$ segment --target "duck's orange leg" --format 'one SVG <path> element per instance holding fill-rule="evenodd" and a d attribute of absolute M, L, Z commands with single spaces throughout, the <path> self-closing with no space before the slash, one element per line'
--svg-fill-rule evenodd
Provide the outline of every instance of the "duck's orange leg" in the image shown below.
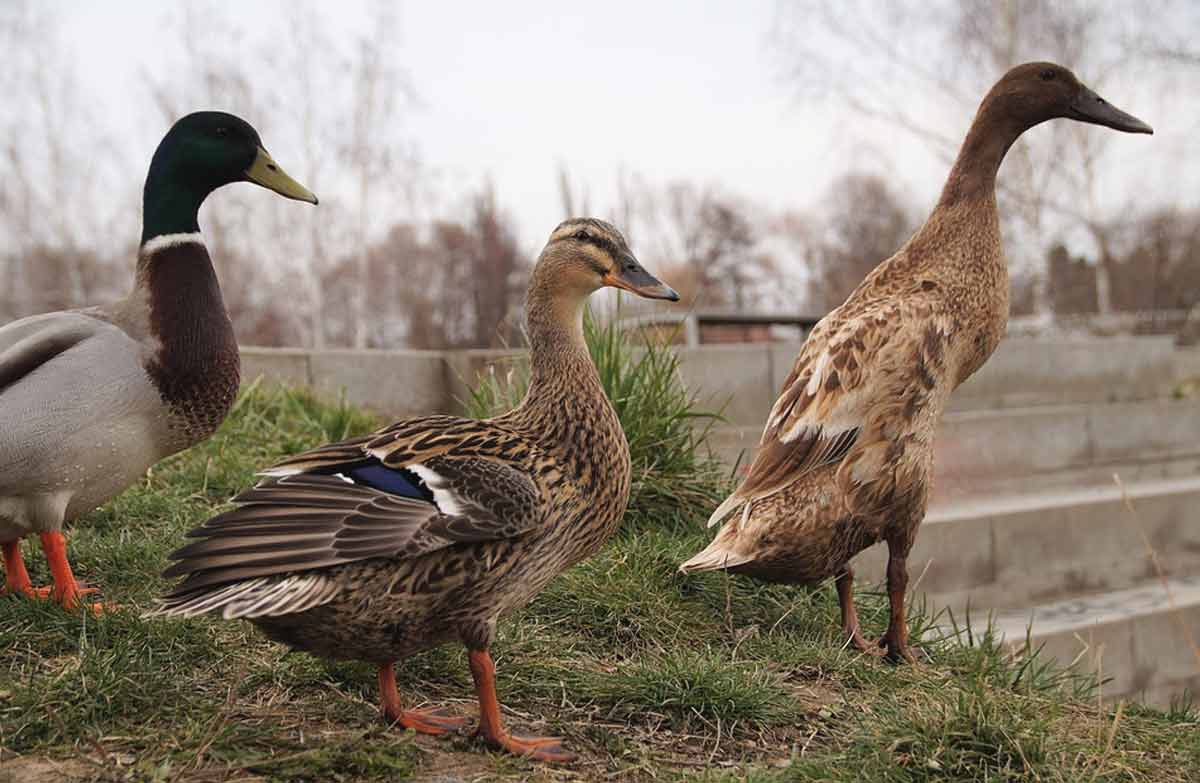
<path fill-rule="evenodd" d="M 835 582 L 840 605 L 843 631 L 842 635 L 843 645 L 848 644 L 858 651 L 876 656 L 884 654 L 879 646 L 869 642 L 862 634 L 856 609 L 853 598 L 853 587 L 854 575 L 851 568 L 848 564 L 844 571 L 836 577 Z"/>
<path fill-rule="evenodd" d="M 20 539 L 2 544 L 4 568 L 5 572 L 5 593 L 20 594 L 33 597 L 35 592 L 25 566 L 20 549 Z"/>
<path fill-rule="evenodd" d="M 495 667 L 488 650 L 470 650 L 469 662 L 476 687 L 480 708 L 480 725 L 477 733 L 493 746 L 515 754 L 527 756 L 541 761 L 556 762 L 570 762 L 575 756 L 562 748 L 560 737 L 522 737 L 510 734 L 502 724 L 500 709 L 495 689 Z"/>
<path fill-rule="evenodd" d="M 378 669 L 378 679 L 381 695 L 383 713 L 388 720 L 398 724 L 404 728 L 431 735 L 440 735 L 452 732 L 466 725 L 468 721 L 466 718 L 448 715 L 433 709 L 417 709 L 403 710 L 395 678 L 394 664 L 388 663 Z"/>
<path fill-rule="evenodd" d="M 53 586 L 49 588 L 36 588 L 33 592 L 37 597 L 49 598 L 70 611 L 84 605 L 95 614 L 101 614 L 105 608 L 103 604 L 83 604 L 80 600 L 81 596 L 97 592 L 95 588 L 81 588 L 75 579 L 67 557 L 65 537 L 59 532 L 40 534 L 42 548 L 52 575 Z"/>

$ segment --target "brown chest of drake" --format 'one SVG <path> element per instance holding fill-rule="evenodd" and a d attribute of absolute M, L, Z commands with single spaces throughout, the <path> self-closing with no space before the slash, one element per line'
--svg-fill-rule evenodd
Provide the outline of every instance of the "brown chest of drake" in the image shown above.
<path fill-rule="evenodd" d="M 233 406 L 240 384 L 240 356 L 232 323 L 225 309 L 219 284 L 206 249 L 196 234 L 196 241 L 181 241 L 145 249 L 138 279 L 147 292 L 149 329 L 153 347 L 144 357 L 144 366 L 168 411 L 167 420 L 177 449 L 185 448 L 209 437 L 219 426 Z"/>

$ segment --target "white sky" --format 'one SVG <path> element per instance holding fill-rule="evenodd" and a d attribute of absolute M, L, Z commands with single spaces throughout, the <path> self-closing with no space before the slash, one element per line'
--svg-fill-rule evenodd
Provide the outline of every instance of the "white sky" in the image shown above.
<path fill-rule="evenodd" d="M 775 0 L 724 2 L 604 2 L 569 9 L 564 2 L 407 2 L 400 5 L 401 51 L 397 59 L 408 71 L 422 103 L 403 128 L 449 193 L 462 192 L 491 175 L 502 205 L 517 216 L 525 243 L 538 243 L 561 217 L 556 172 L 561 160 L 578 183 L 586 183 L 595 212 L 605 212 L 621 168 L 658 183 L 677 178 L 714 183 L 772 209 L 811 206 L 834 176 L 852 167 L 889 174 L 913 192 L 915 212 L 922 215 L 935 197 L 946 167 L 905 135 L 855 122 L 835 105 L 798 102 L 785 79 L 782 61 L 769 47 Z M 147 160 L 162 128 L 133 127 L 138 113 L 120 110 L 133 91 L 146 92 L 139 74 L 163 67 L 171 53 L 154 43 L 164 6 L 147 0 L 109 0 L 105 2 L 62 3 L 64 42 L 78 53 L 81 81 L 109 110 L 99 118 L 113 135 L 144 146 L 130 152 L 130 160 Z M 1151 190 L 1163 199 L 1196 203 L 1196 167 L 1179 165 L 1196 127 L 1194 107 L 1164 116 L 1113 94 L 1106 97 L 1156 126 L 1154 141 L 1130 137 L 1114 151 L 1115 170 L 1104 174 L 1103 194 L 1119 204 L 1133 187 Z M 229 15 L 246 28 L 248 36 L 277 34 L 283 2 L 229 2 Z M 341 0 L 328 12 L 346 36 L 368 18 L 365 1 Z M 269 125 L 287 118 L 256 122 L 280 164 L 303 181 L 298 154 L 272 143 Z M 961 134 L 971 117 L 946 117 L 948 134 Z"/>

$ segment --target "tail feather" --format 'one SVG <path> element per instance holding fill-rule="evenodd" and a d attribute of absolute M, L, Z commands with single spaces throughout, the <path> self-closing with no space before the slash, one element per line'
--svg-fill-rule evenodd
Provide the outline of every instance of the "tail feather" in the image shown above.
<path fill-rule="evenodd" d="M 726 569 L 752 561 L 753 557 L 734 552 L 728 549 L 719 541 L 713 541 L 709 546 L 679 566 L 679 571 L 684 574 Z"/>
<path fill-rule="evenodd" d="M 261 577 L 206 589 L 196 590 L 159 599 L 157 607 L 146 613 L 146 616 L 175 616 L 189 618 L 211 613 L 218 614 L 225 619 L 251 618 L 295 614 L 327 603 L 337 596 L 341 588 L 337 582 L 319 574 L 308 573 L 281 578 Z"/>
<path fill-rule="evenodd" d="M 739 505 L 747 501 L 736 492 L 734 492 L 721 503 L 711 515 L 707 522 L 706 527 L 711 528 L 717 525 L 726 517 L 735 511 Z"/>

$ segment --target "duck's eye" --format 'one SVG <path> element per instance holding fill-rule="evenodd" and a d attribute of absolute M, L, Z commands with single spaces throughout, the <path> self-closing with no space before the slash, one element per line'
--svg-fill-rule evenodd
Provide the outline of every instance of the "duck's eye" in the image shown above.
<path fill-rule="evenodd" d="M 224 137 L 228 135 L 228 128 L 223 126 L 215 128 L 215 134 L 219 137 Z"/>
<path fill-rule="evenodd" d="M 591 240 L 591 236 L 588 232 L 584 231 L 579 231 L 572 236 L 576 240 L 586 242 Z"/>
<path fill-rule="evenodd" d="M 1054 79 L 1056 75 L 1055 71 L 1051 69 L 1044 69 L 1039 74 L 1039 78 L 1044 81 L 1050 81 Z"/>

